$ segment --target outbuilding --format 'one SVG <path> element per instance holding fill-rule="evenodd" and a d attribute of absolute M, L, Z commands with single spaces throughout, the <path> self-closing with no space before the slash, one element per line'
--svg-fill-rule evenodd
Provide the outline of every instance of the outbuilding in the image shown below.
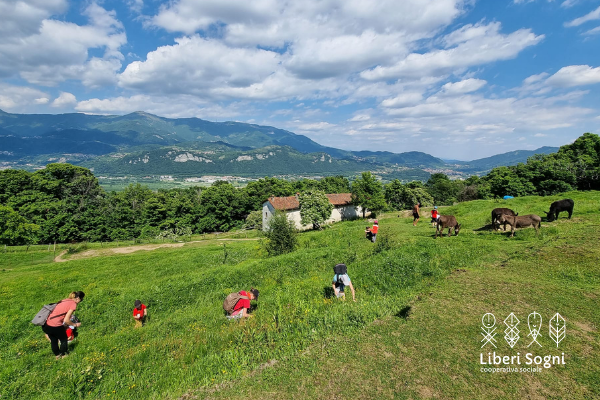
<path fill-rule="evenodd" d="M 296 196 L 280 197 L 270 197 L 263 205 L 263 211 L 262 215 L 263 225 L 263 230 L 267 230 L 269 226 L 269 222 L 271 218 L 277 210 L 285 212 L 289 220 L 294 222 L 295 226 L 298 230 L 306 230 L 312 228 L 312 224 L 304 225 L 301 224 L 300 206 L 297 194 Z M 343 193 L 339 194 L 325 194 L 333 206 L 334 206 L 330 217 L 324 223 L 331 223 L 345 220 L 349 220 L 359 218 L 362 214 L 362 208 L 352 204 L 351 193 Z M 367 211 L 367 215 L 371 214 Z"/>

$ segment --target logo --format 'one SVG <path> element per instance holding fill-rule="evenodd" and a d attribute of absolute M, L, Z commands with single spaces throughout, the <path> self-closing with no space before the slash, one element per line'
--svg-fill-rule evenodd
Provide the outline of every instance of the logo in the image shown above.
<path fill-rule="evenodd" d="M 541 336 L 540 331 L 542 324 L 542 319 L 541 315 L 534 311 L 533 313 L 529 314 L 528 319 L 528 325 L 530 332 L 527 336 L 531 336 L 533 340 L 527 347 L 531 346 L 535 342 L 541 347 L 541 343 L 537 342 L 537 338 Z"/>
<path fill-rule="evenodd" d="M 556 342 L 557 348 L 559 344 L 564 338 L 566 334 L 566 324 L 564 318 L 557 312 L 552 318 L 549 323 L 549 333 L 550 337 Z"/>
<path fill-rule="evenodd" d="M 542 354 L 531 352 L 522 353 L 516 349 L 503 354 L 501 350 L 491 350 L 486 354 L 481 352 L 479 356 L 480 371 L 496 373 L 536 373 L 560 365 L 566 365 L 564 352 L 557 354 L 553 352 Z M 485 313 L 481 320 L 482 349 L 488 344 L 498 349 L 496 318 L 493 313 Z M 543 316 L 534 310 L 527 316 L 527 324 L 531 340 L 527 346 L 529 349 L 535 342 L 541 349 L 543 341 L 537 341 L 544 336 L 540 333 L 543 326 Z M 520 331 L 517 327 L 521 322 L 515 314 L 511 312 L 503 321 L 506 326 L 504 333 L 504 338 L 510 349 L 514 349 L 520 338 Z M 549 339 L 556 343 L 557 349 L 566 336 L 566 320 L 557 312 L 549 321 Z"/>
<path fill-rule="evenodd" d="M 486 313 L 482 319 L 482 333 L 483 337 L 482 342 L 485 341 L 482 346 L 482 348 L 488 343 L 495 347 L 497 346 L 492 342 L 496 341 L 495 337 L 496 333 L 494 333 L 495 329 L 495 322 L 496 324 L 495 316 L 491 313 Z"/>
<path fill-rule="evenodd" d="M 507 342 L 512 349 L 515 346 L 519 339 L 520 338 L 519 333 L 517 326 L 520 322 L 516 316 L 512 313 L 503 321 L 507 326 L 504 337 Z"/>

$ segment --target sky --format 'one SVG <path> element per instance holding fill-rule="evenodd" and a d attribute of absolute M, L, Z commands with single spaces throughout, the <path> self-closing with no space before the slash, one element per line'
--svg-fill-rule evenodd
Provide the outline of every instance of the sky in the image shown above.
<path fill-rule="evenodd" d="M 419 150 L 444 159 L 472 160 L 510 151 L 568 144 L 585 132 L 600 133 L 600 1 L 596 0 L 278 0 L 95 0 L 0 0 L 0 109 L 12 113 L 59 113 L 127 114 L 138 110 L 169 118 L 195 117 L 217 122 L 236 121 L 268 125 L 304 135 L 323 145 L 344 149 L 402 152 Z"/>

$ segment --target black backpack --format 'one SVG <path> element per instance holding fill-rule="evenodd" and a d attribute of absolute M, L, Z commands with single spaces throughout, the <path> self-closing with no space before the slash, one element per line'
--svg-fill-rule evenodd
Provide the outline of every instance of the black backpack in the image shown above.
<path fill-rule="evenodd" d="M 337 282 L 335 283 L 342 284 L 341 275 L 343 275 L 347 274 L 347 267 L 345 264 L 341 263 L 334 266 L 334 273 L 335 273 L 337 277 Z"/>

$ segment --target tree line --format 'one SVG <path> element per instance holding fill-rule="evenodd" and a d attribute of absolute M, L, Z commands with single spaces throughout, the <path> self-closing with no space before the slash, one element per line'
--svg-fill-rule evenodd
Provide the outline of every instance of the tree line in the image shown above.
<path fill-rule="evenodd" d="M 245 188 L 236 188 L 226 181 L 218 181 L 208 188 L 197 187 L 153 191 L 139 184 L 132 184 L 120 192 L 106 192 L 90 170 L 68 164 L 49 164 L 44 169 L 33 172 L 9 169 L 0 171 L 0 243 L 11 245 L 40 243 L 120 240 L 134 238 L 153 238 L 167 230 L 177 230 L 189 233 L 221 232 L 245 226 L 259 228 L 262 220 L 262 205 L 271 196 L 291 196 L 298 193 L 302 204 L 309 204 L 316 209 L 307 222 L 319 223 L 327 208 L 323 203 L 323 193 L 352 193 L 353 203 L 373 212 L 410 209 L 419 202 L 424 206 L 447 205 L 462 201 L 493 198 L 505 196 L 550 195 L 571 190 L 600 190 L 600 136 L 587 132 L 572 144 L 561 147 L 558 153 L 532 156 L 527 162 L 508 167 L 499 167 L 482 177 L 473 176 L 465 180 L 451 180 L 444 173 L 432 174 L 427 182 L 415 181 L 403 184 L 398 179 L 384 185 L 371 172 L 364 172 L 351 182 L 343 176 L 326 177 L 319 180 L 304 179 L 293 182 L 267 177 L 251 182 Z"/>

